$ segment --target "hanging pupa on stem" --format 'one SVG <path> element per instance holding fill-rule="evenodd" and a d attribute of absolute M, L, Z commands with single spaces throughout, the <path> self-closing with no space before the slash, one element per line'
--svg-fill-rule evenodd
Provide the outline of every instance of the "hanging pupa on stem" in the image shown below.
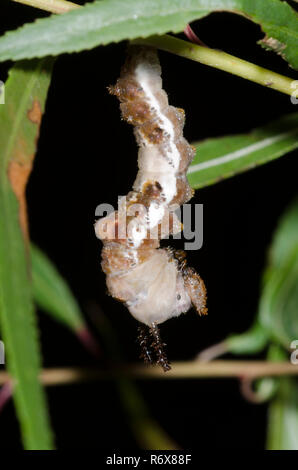
<path fill-rule="evenodd" d="M 97 221 L 95 225 L 95 234 L 103 241 L 102 260 L 102 268 L 106 275 L 107 286 L 111 295 L 125 304 L 133 317 L 141 323 L 138 336 L 141 347 L 141 357 L 147 362 L 160 364 L 166 372 L 170 368 L 159 333 L 158 324 L 188 311 L 192 304 L 201 316 L 207 314 L 206 301 L 206 289 L 203 281 L 193 268 L 187 267 L 185 253 L 167 248 L 160 248 L 160 240 L 181 231 L 182 226 L 174 210 L 191 199 L 193 193 L 185 175 L 194 155 L 194 150 L 183 136 L 183 130 L 185 118 L 184 111 L 169 105 L 167 94 L 162 88 L 161 69 L 156 50 L 147 47 L 130 46 L 127 57 L 116 85 L 109 88 L 110 93 L 118 97 L 123 119 L 134 126 L 134 133 L 139 147 L 138 158 L 139 170 L 132 190 L 125 198 L 117 211 Z"/>

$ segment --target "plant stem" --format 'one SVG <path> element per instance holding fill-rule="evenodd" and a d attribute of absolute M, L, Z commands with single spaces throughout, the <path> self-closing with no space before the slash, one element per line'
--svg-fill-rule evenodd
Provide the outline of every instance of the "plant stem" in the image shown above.
<path fill-rule="evenodd" d="M 201 361 L 202 362 L 208 362 L 228 352 L 229 352 L 228 345 L 226 341 L 222 341 L 209 347 L 202 351 L 197 355 L 197 360 Z"/>
<path fill-rule="evenodd" d="M 153 36 L 146 38 L 141 38 L 135 39 L 132 43 L 152 46 L 157 48 L 224 71 L 273 89 L 289 95 L 293 93 L 291 86 L 293 79 L 286 77 L 224 52 L 195 44 L 167 35 Z M 24 4 L 54 13 L 65 13 L 82 6 L 65 0 L 11 0 L 13 1 Z"/>
<path fill-rule="evenodd" d="M 64 13 L 80 7 L 81 6 L 68 1 L 62 0 L 12 0 L 12 1 L 30 6 L 54 13 Z"/>
<path fill-rule="evenodd" d="M 197 361 L 177 362 L 172 362 L 172 369 L 165 374 L 161 369 L 155 366 L 149 367 L 145 367 L 139 364 L 130 365 L 124 370 L 131 376 L 137 378 L 164 378 L 168 379 L 175 378 L 202 378 L 211 377 L 216 378 L 227 377 L 235 377 L 239 378 L 248 377 L 253 378 L 269 376 L 298 375 L 298 367 L 288 362 L 251 361 L 218 360 L 207 363 Z"/>
<path fill-rule="evenodd" d="M 241 378 L 245 377 L 253 379 L 261 377 L 286 376 L 293 376 L 298 375 L 298 366 L 292 364 L 288 362 L 254 361 L 247 361 L 220 360 L 207 363 L 202 363 L 198 361 L 172 362 L 172 370 L 165 373 L 157 366 L 146 366 L 139 364 L 134 364 L 119 368 L 112 369 L 109 371 L 96 368 L 92 369 L 80 368 L 68 368 L 44 369 L 41 374 L 41 380 L 43 384 L 48 386 L 59 385 L 114 378 L 119 375 L 123 375 L 129 378 L 146 379 L 170 379 L 203 378 L 207 377 L 218 378 Z M 0 371 L 0 385 L 7 383 L 10 379 L 8 372 Z"/>
<path fill-rule="evenodd" d="M 292 79 L 231 55 L 222 51 L 204 47 L 167 35 L 160 36 L 152 36 L 145 39 L 141 38 L 131 41 L 135 44 L 148 45 L 201 63 L 230 73 L 289 95 L 293 94 L 293 90 L 291 87 Z"/>

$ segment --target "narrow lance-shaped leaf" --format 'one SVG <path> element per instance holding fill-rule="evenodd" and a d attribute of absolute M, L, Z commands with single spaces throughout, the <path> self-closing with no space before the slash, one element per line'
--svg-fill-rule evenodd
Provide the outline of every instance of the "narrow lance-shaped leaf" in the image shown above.
<path fill-rule="evenodd" d="M 40 348 L 38 342 L 38 333 L 32 299 L 29 260 L 28 237 L 26 222 L 25 193 L 26 183 L 31 170 L 41 118 L 50 80 L 49 66 L 43 60 L 16 65 L 11 71 L 7 81 L 5 93 L 6 103 L 0 106 L 0 118 L 1 122 L 0 133 L 1 148 L 0 155 L 0 316 L 1 331 L 7 352 L 7 367 L 14 381 L 14 398 L 18 417 L 20 422 L 24 444 L 27 449 L 50 449 L 53 445 L 44 393 L 38 378 L 40 367 Z"/>
<path fill-rule="evenodd" d="M 188 179 L 192 187 L 197 189 L 203 187 L 213 184 L 260 165 L 282 156 L 298 147 L 298 113 L 294 113 L 285 116 L 271 123 L 259 128 L 255 129 L 249 133 L 208 139 L 201 142 L 194 143 L 197 150 L 194 160 L 188 171 Z"/>
<path fill-rule="evenodd" d="M 101 356 L 101 349 L 90 331 L 78 304 L 71 291 L 68 285 L 52 262 L 40 249 L 31 244 L 32 278 L 33 297 L 36 304 L 46 313 L 55 320 L 60 322 L 73 331 L 81 342 L 90 353 L 97 357 Z"/>
<path fill-rule="evenodd" d="M 261 26 L 266 35 L 263 45 L 280 53 L 294 68 L 298 68 L 298 57 L 296 52 L 298 45 L 298 17 L 294 10 L 285 2 L 277 0 L 141 0 L 101 0 L 58 16 L 53 16 L 49 18 L 40 19 L 15 31 L 9 32 L 0 40 L 0 60 L 27 58 L 78 51 L 113 42 L 169 32 L 181 32 L 189 22 L 203 17 L 214 11 L 228 11 L 243 15 Z"/>
<path fill-rule="evenodd" d="M 78 304 L 66 282 L 60 274 L 55 266 L 43 252 L 35 245 L 31 245 L 33 293 L 34 300 L 40 308 L 49 313 L 54 319 L 59 321 L 72 330 L 76 332 L 86 329 L 86 325 Z"/>

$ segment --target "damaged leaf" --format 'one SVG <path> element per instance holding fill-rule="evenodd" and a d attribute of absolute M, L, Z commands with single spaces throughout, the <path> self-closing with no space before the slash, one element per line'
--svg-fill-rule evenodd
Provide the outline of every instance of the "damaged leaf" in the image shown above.
<path fill-rule="evenodd" d="M 1 334 L 5 344 L 7 355 L 7 368 L 14 382 L 13 394 L 17 413 L 21 427 L 25 449 L 52 449 L 53 443 L 44 393 L 38 378 L 41 362 L 37 327 L 32 298 L 30 272 L 28 237 L 25 196 L 26 186 L 35 154 L 41 119 L 50 79 L 50 69 L 48 61 L 43 60 L 14 65 L 5 86 L 5 104 L 0 106 L 0 118 L 1 122 L 0 133 L 1 148 L 0 155 L 0 318 Z"/>

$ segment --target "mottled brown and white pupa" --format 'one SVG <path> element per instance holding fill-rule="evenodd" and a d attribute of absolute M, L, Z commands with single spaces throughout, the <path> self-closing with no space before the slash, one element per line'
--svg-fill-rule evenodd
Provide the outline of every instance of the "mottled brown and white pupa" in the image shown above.
<path fill-rule="evenodd" d="M 135 136 L 139 147 L 138 160 L 139 170 L 131 192 L 127 196 L 124 203 L 117 212 L 97 221 L 95 228 L 96 235 L 103 241 L 102 268 L 106 275 L 107 286 L 111 295 L 125 304 L 132 315 L 140 322 L 150 328 L 149 346 L 153 345 L 159 363 L 168 371 L 168 366 L 160 341 L 157 325 L 188 311 L 192 304 L 200 314 L 206 314 L 206 290 L 203 281 L 193 269 L 186 267 L 185 259 L 181 260 L 181 253 L 176 256 L 173 250 L 160 248 L 160 239 L 167 238 L 169 234 L 178 233 L 182 228 L 174 210 L 192 197 L 192 192 L 186 177 L 187 169 L 194 156 L 194 150 L 183 137 L 184 111 L 169 105 L 166 92 L 162 89 L 161 70 L 156 50 L 146 47 L 134 46 L 129 48 L 128 56 L 116 85 L 110 88 L 110 92 L 118 97 L 123 118 L 134 127 Z M 125 232 L 120 234 L 120 220 L 126 218 L 127 225 Z M 140 336 L 142 346 L 146 343 L 144 331 Z M 155 230 L 157 235 L 153 240 L 150 235 Z M 134 211 L 135 206 L 146 209 Z M 148 357 L 143 350 L 143 357 Z"/>

